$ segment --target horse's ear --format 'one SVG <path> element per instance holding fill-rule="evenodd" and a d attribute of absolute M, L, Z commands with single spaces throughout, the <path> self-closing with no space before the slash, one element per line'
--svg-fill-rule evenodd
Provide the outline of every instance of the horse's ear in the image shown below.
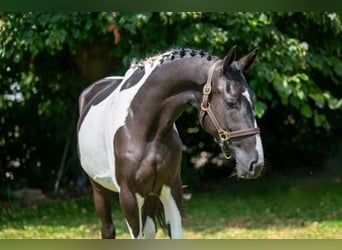
<path fill-rule="evenodd" d="M 229 51 L 227 55 L 224 57 L 223 62 L 223 71 L 227 71 L 231 64 L 235 59 L 236 53 L 236 47 L 238 46 L 234 45 Z"/>
<path fill-rule="evenodd" d="M 256 57 L 258 49 L 256 47 L 254 50 L 247 55 L 238 60 L 238 66 L 241 71 L 244 72 L 248 71 L 248 70 L 254 61 Z"/>

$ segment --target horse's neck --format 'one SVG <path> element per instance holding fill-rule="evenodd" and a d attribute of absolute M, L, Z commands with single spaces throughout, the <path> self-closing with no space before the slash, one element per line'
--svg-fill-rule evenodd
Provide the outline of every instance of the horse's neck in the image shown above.
<path fill-rule="evenodd" d="M 173 123 L 183 112 L 188 106 L 192 105 L 197 108 L 199 104 L 199 100 L 201 95 L 202 85 L 205 81 L 207 76 L 206 73 L 209 66 L 208 61 L 191 62 L 189 57 L 187 63 L 181 61 L 169 63 L 168 65 L 161 65 L 149 78 L 132 102 L 131 108 L 127 121 L 127 125 L 136 136 L 159 138 L 163 138 L 167 133 L 173 129 Z M 132 131 L 139 126 L 139 130 Z"/>

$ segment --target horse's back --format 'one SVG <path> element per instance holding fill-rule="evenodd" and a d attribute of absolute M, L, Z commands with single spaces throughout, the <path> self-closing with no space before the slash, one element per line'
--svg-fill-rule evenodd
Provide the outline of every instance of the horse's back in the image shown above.
<path fill-rule="evenodd" d="M 123 78 L 124 77 L 118 76 L 114 76 L 116 77 L 107 77 L 95 82 L 82 91 L 81 95 L 79 97 L 79 110 L 80 116 L 81 116 L 87 106 L 91 105 L 95 105 L 102 100 L 107 97 L 110 93 L 116 89 L 118 85 L 122 82 Z"/>

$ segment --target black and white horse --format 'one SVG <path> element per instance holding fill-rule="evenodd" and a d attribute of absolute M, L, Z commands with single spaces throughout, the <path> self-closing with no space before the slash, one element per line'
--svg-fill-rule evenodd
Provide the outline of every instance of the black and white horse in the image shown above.
<path fill-rule="evenodd" d="M 119 192 L 120 204 L 130 231 L 132 238 L 154 238 L 156 234 L 156 226 L 155 219 L 158 208 L 162 204 L 164 215 L 170 238 L 182 238 L 181 212 L 182 202 L 182 187 L 180 175 L 180 168 L 182 144 L 174 122 L 190 104 L 198 109 L 198 116 L 203 129 L 213 136 L 225 155 L 232 155 L 236 160 L 236 170 L 239 178 L 257 178 L 263 170 L 263 148 L 253 109 L 253 95 L 243 74 L 253 62 L 256 56 L 256 50 L 235 61 L 235 48 L 234 46 L 223 60 L 202 51 L 187 49 L 175 49 L 133 64 L 123 77 L 109 77 L 96 82 L 83 91 L 79 99 L 78 144 L 81 165 L 90 178 L 93 188 L 95 207 L 101 219 L 103 238 L 115 238 L 115 228 L 111 219 L 110 192 Z"/>

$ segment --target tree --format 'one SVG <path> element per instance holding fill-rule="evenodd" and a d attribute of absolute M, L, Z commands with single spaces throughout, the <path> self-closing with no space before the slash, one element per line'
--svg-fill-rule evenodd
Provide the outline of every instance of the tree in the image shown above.
<path fill-rule="evenodd" d="M 262 132 L 267 157 L 278 170 L 282 167 L 316 163 L 328 155 L 340 139 L 333 135 L 340 132 L 342 101 L 341 97 L 342 69 L 341 43 L 342 33 L 341 17 L 339 13 L 260 13 L 256 12 L 236 13 L 149 13 L 0 13 L 0 153 L 6 178 L 18 186 L 38 186 L 51 189 L 61 166 L 66 166 L 65 170 L 71 177 L 78 169 L 75 129 L 77 114 L 77 98 L 82 89 L 92 81 L 110 74 L 123 74 L 133 58 L 139 58 L 158 53 L 171 47 L 189 47 L 203 49 L 222 58 L 231 46 L 238 45 L 238 54 L 243 55 L 255 47 L 259 48 L 258 57 L 248 76 L 252 88 L 257 95 L 256 110 Z M 184 178 L 188 181 L 197 181 L 205 170 L 190 173 L 193 159 L 204 151 L 216 154 L 207 154 L 208 162 L 216 166 L 219 160 L 215 156 L 219 151 L 208 135 L 201 133 L 194 109 L 190 109 L 179 121 L 180 132 L 187 147 L 184 156 Z M 66 146 L 69 139 L 71 147 Z"/>

